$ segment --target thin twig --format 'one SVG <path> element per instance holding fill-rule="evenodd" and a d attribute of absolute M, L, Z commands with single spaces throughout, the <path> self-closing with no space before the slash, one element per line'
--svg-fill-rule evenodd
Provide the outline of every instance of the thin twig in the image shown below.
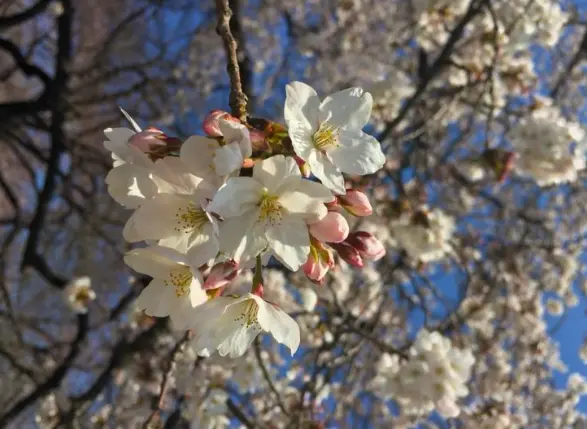
<path fill-rule="evenodd" d="M 230 81 L 230 95 L 229 104 L 232 110 L 232 114 L 238 118 L 243 122 L 246 122 L 247 114 L 247 103 L 248 99 L 243 90 L 237 53 L 238 45 L 230 29 L 230 22 L 232 15 L 232 11 L 229 5 L 229 0 L 216 0 L 216 6 L 218 18 L 216 29 L 218 35 L 222 38 L 228 62 L 227 69 Z"/>
<path fill-rule="evenodd" d="M 170 353 L 163 376 L 161 381 L 158 400 L 153 405 L 152 412 L 142 425 L 143 429 L 149 428 L 152 421 L 159 417 L 159 413 L 163 406 L 164 399 L 167 389 L 171 373 L 173 370 L 176 359 L 182 351 L 184 346 L 190 337 L 190 333 L 188 330 L 180 341 L 178 341 Z"/>

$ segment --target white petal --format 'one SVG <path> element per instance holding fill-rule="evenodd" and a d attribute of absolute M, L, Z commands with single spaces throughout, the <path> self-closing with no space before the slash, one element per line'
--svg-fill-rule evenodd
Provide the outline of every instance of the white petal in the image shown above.
<path fill-rule="evenodd" d="M 136 304 L 139 309 L 145 310 L 145 313 L 151 316 L 158 317 L 165 317 L 169 315 L 172 310 L 177 304 L 177 297 L 173 287 L 165 285 L 162 281 L 155 279 L 143 290 L 137 299 Z"/>
<path fill-rule="evenodd" d="M 104 147 L 126 163 L 135 164 L 142 166 L 149 169 L 153 163 L 146 154 L 136 147 L 129 145 L 125 142 L 117 141 L 104 141 Z M 131 132 L 130 130 L 126 130 Z"/>
<path fill-rule="evenodd" d="M 287 267 L 292 271 L 296 271 L 306 262 L 310 249 L 310 242 L 308 230 L 306 224 L 301 218 L 291 217 L 285 217 L 280 224 L 269 227 L 266 232 L 267 240 L 271 249 L 276 257 Z"/>
<path fill-rule="evenodd" d="M 301 216 L 301 218 L 309 222 L 314 222 L 319 220 L 326 216 L 327 212 L 327 208 L 321 200 L 307 194 L 301 190 L 297 190 L 292 192 L 288 192 L 282 195 L 279 199 L 280 204 L 286 209 L 289 215 Z M 322 184 L 315 184 L 323 188 L 326 189 Z"/>
<path fill-rule="evenodd" d="M 186 230 L 181 229 L 182 225 L 178 220 L 177 215 L 180 211 L 185 211 L 189 206 L 194 204 L 188 196 L 165 194 L 159 194 L 152 199 L 145 202 L 142 206 L 138 208 L 134 214 L 134 229 L 136 233 L 135 238 L 140 237 L 140 240 L 157 240 L 182 235 L 186 235 Z"/>
<path fill-rule="evenodd" d="M 131 164 L 124 164 L 112 169 L 105 178 L 109 193 L 115 201 L 127 208 L 135 208 L 144 202 L 145 199 L 150 198 L 157 193 L 157 187 L 150 177 L 149 171 L 142 167 Z"/>
<path fill-rule="evenodd" d="M 227 307 L 235 301 L 235 298 L 225 297 L 217 297 L 199 306 L 194 313 L 191 322 L 191 326 L 194 332 L 194 337 L 191 343 L 192 348 L 198 353 L 204 350 L 215 351 L 233 330 L 238 328 L 238 323 L 233 320 L 224 317 Z"/>
<path fill-rule="evenodd" d="M 125 263 L 134 270 L 140 273 L 148 275 L 154 278 L 166 278 L 171 270 L 178 268 L 180 264 L 185 263 L 185 256 L 172 249 L 159 246 L 150 246 L 150 247 L 131 250 L 125 254 L 124 259 Z"/>
<path fill-rule="evenodd" d="M 319 125 L 312 123 L 318 119 L 320 101 L 315 90 L 307 84 L 296 81 L 286 85 L 286 98 L 284 112 L 285 121 L 289 128 L 291 121 L 298 121 L 307 123 L 310 127 Z"/>
<path fill-rule="evenodd" d="M 261 185 L 255 180 L 249 177 L 238 177 L 236 178 L 230 178 L 225 185 L 220 188 L 207 208 L 208 211 L 216 213 L 225 218 L 237 216 L 241 216 L 244 212 L 252 210 L 259 200 L 262 192 Z"/>
<path fill-rule="evenodd" d="M 250 157 L 252 154 L 252 147 L 250 139 L 250 132 L 245 126 L 239 123 L 223 119 L 219 119 L 219 128 L 222 133 L 225 140 L 228 143 L 236 142 L 239 146 L 243 157 Z"/>
<path fill-rule="evenodd" d="M 283 184 L 285 180 L 292 176 L 301 178 L 301 174 L 294 159 L 290 157 L 285 157 L 282 155 L 277 155 L 256 164 L 253 171 L 253 179 L 257 181 L 267 188 L 270 193 L 274 192 Z"/>
<path fill-rule="evenodd" d="M 289 125 L 288 133 L 292 143 L 295 153 L 302 159 L 306 161 L 308 160 L 312 151 L 316 151 L 314 144 L 313 138 L 315 130 L 307 124 L 297 121 L 291 121 Z"/>
<path fill-rule="evenodd" d="M 115 143 L 119 143 L 126 144 L 131 137 L 137 133 L 130 129 L 121 127 L 119 128 L 108 128 L 103 131 L 108 140 Z"/>
<path fill-rule="evenodd" d="M 342 130 L 339 136 L 340 146 L 332 149 L 329 154 L 335 164 L 342 171 L 346 173 L 360 175 L 371 174 L 381 169 L 385 162 L 385 156 L 382 151 L 379 142 L 373 137 L 361 131 L 356 131 Z"/>
<path fill-rule="evenodd" d="M 265 331 L 269 331 L 277 342 L 285 345 L 290 349 L 292 356 L 298 349 L 300 342 L 300 332 L 298 324 L 286 313 L 278 307 L 270 303 L 265 302 L 261 298 L 255 297 L 259 307 L 259 311 L 257 316 L 259 324 Z"/>
<path fill-rule="evenodd" d="M 224 221 L 220 226 L 220 233 L 219 238 L 221 251 L 238 262 L 254 257 L 260 253 L 267 245 L 264 232 L 263 227 L 257 223 L 258 219 L 258 210 L 256 211 L 247 213 L 239 218 L 231 218 Z"/>
<path fill-rule="evenodd" d="M 241 152 L 241 149 L 238 143 L 234 142 L 221 147 L 217 149 L 213 160 L 216 173 L 219 175 L 227 175 L 240 168 L 243 162 L 243 156 Z"/>
<path fill-rule="evenodd" d="M 135 225 L 135 211 L 128 219 L 123 229 L 123 238 L 128 242 L 132 243 L 136 242 L 141 241 L 141 237 L 136 230 Z"/>
<path fill-rule="evenodd" d="M 188 166 L 178 157 L 166 157 L 156 161 L 152 169 L 154 176 L 154 180 L 158 187 L 159 193 L 173 193 L 187 195 L 193 195 L 196 200 L 211 197 L 215 191 L 209 183 L 202 178 L 190 173 Z"/>
<path fill-rule="evenodd" d="M 201 136 L 191 136 L 183 143 L 180 152 L 180 159 L 187 165 L 190 172 L 199 177 L 206 179 L 218 176 L 214 170 L 213 159 L 215 152 L 220 146 L 216 140 Z"/>
<path fill-rule="evenodd" d="M 337 127 L 347 127 L 351 129 L 361 130 L 369 120 L 373 102 L 371 94 L 362 90 L 361 88 L 354 87 L 336 93 L 329 96 L 324 99 L 320 106 L 321 112 L 330 112 L 328 123 Z"/>
<path fill-rule="evenodd" d="M 317 151 L 313 151 L 308 161 L 312 172 L 317 178 L 321 180 L 322 184 L 333 191 L 337 194 L 345 194 L 346 192 L 344 184 L 344 178 L 341 172 L 336 165 L 332 163 L 328 156 Z"/>
<path fill-rule="evenodd" d="M 212 228 L 212 225 L 206 225 L 193 241 L 192 241 L 186 256 L 191 266 L 198 267 L 208 262 L 216 257 L 219 250 L 219 242 Z"/>
<path fill-rule="evenodd" d="M 253 341 L 262 330 L 262 329 L 258 323 L 254 323 L 250 325 L 240 326 L 232 331 L 220 345 L 217 350 L 222 357 L 227 355 L 231 358 L 243 356 Z M 238 316 L 240 314 L 233 311 L 232 317 Z"/>

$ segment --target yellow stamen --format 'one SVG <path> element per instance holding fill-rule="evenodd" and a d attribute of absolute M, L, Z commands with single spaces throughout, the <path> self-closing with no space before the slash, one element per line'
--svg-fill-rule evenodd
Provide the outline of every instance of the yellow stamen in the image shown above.
<path fill-rule="evenodd" d="M 314 144 L 315 148 L 319 150 L 324 151 L 330 148 L 338 146 L 338 137 L 339 129 L 326 122 L 323 122 L 315 133 L 313 137 Z"/>
<path fill-rule="evenodd" d="M 183 297 L 188 295 L 189 293 L 191 282 L 193 277 L 190 268 L 187 266 L 182 266 L 172 270 L 169 274 L 169 279 L 164 280 L 164 284 L 168 286 L 175 286 L 176 296 L 179 297 Z"/>
<path fill-rule="evenodd" d="M 274 195 L 270 195 L 265 190 L 259 203 L 260 211 L 259 217 L 259 221 L 265 221 L 274 224 L 278 223 L 282 220 L 281 205 L 279 202 L 279 197 Z"/>
<path fill-rule="evenodd" d="M 177 223 L 177 227 L 174 229 L 178 232 L 185 231 L 183 232 L 189 233 L 193 231 L 194 229 L 199 230 L 209 221 L 208 217 L 204 210 L 197 208 L 193 203 L 189 203 L 189 205 L 179 208 L 176 214 Z"/>
<path fill-rule="evenodd" d="M 250 299 L 245 305 L 243 312 L 238 315 L 235 319 L 235 321 L 239 322 L 242 326 L 246 326 L 248 328 L 258 323 L 257 317 L 258 313 L 259 307 L 254 299 Z"/>

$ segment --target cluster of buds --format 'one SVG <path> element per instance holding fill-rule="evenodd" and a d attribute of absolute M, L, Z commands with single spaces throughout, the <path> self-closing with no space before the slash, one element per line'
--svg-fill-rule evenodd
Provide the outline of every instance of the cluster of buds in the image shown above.
<path fill-rule="evenodd" d="M 351 232 L 347 220 L 339 211 L 343 209 L 347 214 L 358 217 L 370 216 L 374 212 L 366 194 L 357 190 L 347 190 L 346 194 L 338 196 L 332 203 L 327 204 L 329 212 L 323 219 L 318 222 L 309 225 L 309 231 L 311 235 L 311 249 L 309 257 L 303 268 L 304 272 L 309 279 L 318 284 L 322 284 L 328 271 L 335 266 L 333 249 L 341 259 L 353 266 L 358 267 L 364 267 L 364 260 L 376 261 L 383 257 L 386 252 L 382 243 L 370 233 L 362 231 Z"/>

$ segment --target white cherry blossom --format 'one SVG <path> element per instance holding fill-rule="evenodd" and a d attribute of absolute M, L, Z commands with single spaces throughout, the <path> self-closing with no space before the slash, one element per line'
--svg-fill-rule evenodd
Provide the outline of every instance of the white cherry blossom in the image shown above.
<path fill-rule="evenodd" d="M 362 131 L 370 117 L 373 101 L 371 95 L 360 88 L 350 88 L 327 97 L 321 102 L 315 90 L 303 82 L 291 82 L 286 88 L 285 118 L 294 150 L 298 156 L 308 163 L 312 172 L 326 186 L 339 194 L 345 194 L 343 173 L 354 175 L 372 174 L 381 168 L 386 161 L 378 140 Z"/>
<path fill-rule="evenodd" d="M 191 326 L 194 330 L 195 335 L 191 343 L 195 352 L 201 355 L 207 355 L 217 350 L 221 356 L 229 356 L 233 358 L 242 356 L 255 338 L 261 331 L 269 332 L 278 342 L 287 346 L 293 355 L 296 351 L 300 342 L 300 334 L 298 325 L 289 315 L 275 305 L 264 300 L 257 295 L 249 293 L 241 296 L 221 296 L 208 301 L 194 311 L 192 317 Z"/>
<path fill-rule="evenodd" d="M 227 176 L 236 170 L 240 169 L 244 159 L 252 155 L 252 148 L 249 130 L 243 125 L 239 123 L 221 118 L 218 123 L 222 138 L 218 139 L 201 136 L 193 136 L 187 139 L 182 146 L 180 154 L 181 158 L 187 165 L 191 166 L 193 173 L 205 178 L 212 178 L 217 180 L 217 176 Z"/>
<path fill-rule="evenodd" d="M 139 207 L 128 220 L 123 233 L 126 240 L 130 242 L 135 242 L 143 240 L 159 240 L 160 245 L 173 248 L 181 252 L 186 252 L 196 245 L 200 251 L 199 263 L 202 264 L 215 257 L 218 251 L 218 241 L 216 235 L 214 220 L 205 209 L 207 199 L 213 195 L 214 188 L 202 179 L 187 172 L 187 168 L 179 158 L 167 157 L 155 163 L 154 171 L 160 179 L 159 193 Z"/>
<path fill-rule="evenodd" d="M 252 177 L 230 178 L 214 197 L 207 209 L 225 218 L 220 227 L 220 250 L 238 261 L 252 258 L 267 249 L 288 268 L 295 271 L 306 261 L 310 248 L 310 241 L 307 222 L 319 220 L 326 216 L 327 210 L 323 203 L 334 201 L 334 197 L 328 189 L 322 185 L 302 178 L 299 170 L 293 158 L 278 155 L 260 162 L 255 165 Z"/>
<path fill-rule="evenodd" d="M 147 248 L 136 249 L 127 252 L 124 258 L 126 264 L 136 271 L 154 278 L 141 293 L 136 302 L 138 308 L 145 310 L 146 314 L 157 317 L 163 317 L 170 316 L 175 328 L 180 329 L 186 329 L 189 325 L 193 316 L 192 309 L 206 302 L 207 298 L 206 292 L 202 288 L 202 278 L 197 265 L 192 262 L 195 252 L 191 251 L 186 254 L 180 253 L 173 249 L 160 246 L 151 246 Z"/>

